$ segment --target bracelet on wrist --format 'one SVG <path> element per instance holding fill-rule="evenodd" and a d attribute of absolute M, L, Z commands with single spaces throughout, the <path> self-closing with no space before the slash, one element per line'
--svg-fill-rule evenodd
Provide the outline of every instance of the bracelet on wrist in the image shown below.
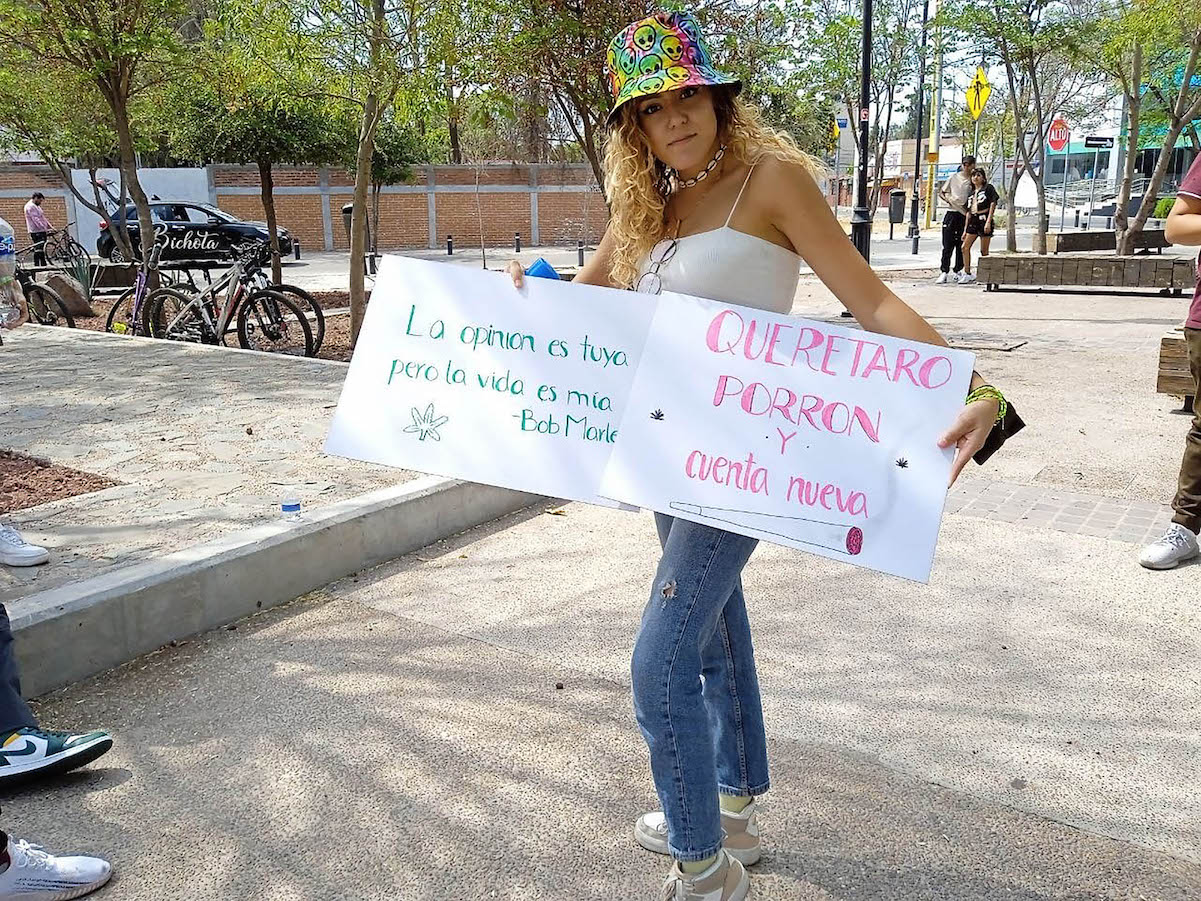
<path fill-rule="evenodd" d="M 995 400 L 998 404 L 998 413 L 996 419 L 998 422 L 1004 419 L 1008 408 L 1008 404 L 1000 390 L 990 385 L 983 385 L 969 392 L 964 405 L 969 404 L 979 401 L 989 399 Z"/>

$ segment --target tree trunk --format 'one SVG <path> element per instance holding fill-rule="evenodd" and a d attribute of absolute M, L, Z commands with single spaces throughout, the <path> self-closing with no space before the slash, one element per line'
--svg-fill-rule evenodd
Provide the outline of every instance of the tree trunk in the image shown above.
<path fill-rule="evenodd" d="M 103 79 L 98 85 L 112 112 L 120 150 L 120 169 L 124 183 L 137 209 L 142 260 L 149 260 L 155 243 L 155 233 L 148 198 L 140 183 L 137 171 L 137 159 L 126 104 L 127 98 Z M 148 273 L 149 285 L 155 289 L 158 285 L 158 276 L 155 270 Z M 108 77 L 121 78 L 121 73 L 111 73 Z"/>
<path fill-rule="evenodd" d="M 1016 233 L 1016 216 L 1015 205 L 1016 195 L 1021 177 L 1024 171 L 1021 160 L 1023 136 L 1019 130 L 1016 139 L 1014 172 L 1006 189 L 1007 216 L 1006 231 L 1006 246 L 1008 252 L 1013 253 L 1017 251 Z"/>
<path fill-rule="evenodd" d="M 365 267 L 367 212 L 367 197 L 370 184 L 371 160 L 373 152 L 375 127 L 378 120 L 379 97 L 372 91 L 366 96 L 360 128 L 356 165 L 351 222 L 350 249 L 350 342 L 352 349 L 357 341 L 366 308 L 365 287 Z"/>
<path fill-rule="evenodd" d="M 366 306 L 365 288 L 367 197 L 371 181 L 371 167 L 376 129 L 384 110 L 377 87 L 372 86 L 365 97 L 359 131 L 351 221 L 349 290 L 350 298 L 350 346 L 355 346 L 362 324 Z M 369 68 L 376 72 L 383 50 L 385 9 L 384 0 L 370 0 L 369 10 L 372 22 L 369 44 Z"/>
<path fill-rule="evenodd" d="M 258 162 L 261 190 L 261 198 L 265 213 L 269 238 L 269 244 L 271 252 L 271 279 L 273 284 L 280 284 L 282 280 L 282 270 L 279 247 L 277 220 L 273 194 L 272 162 L 261 158 Z"/>
<path fill-rule="evenodd" d="M 1132 247 L 1133 239 L 1127 239 L 1129 202 L 1131 197 L 1133 177 L 1139 153 L 1139 139 L 1142 96 L 1140 92 L 1142 63 L 1142 46 L 1136 44 L 1132 57 L 1132 87 L 1127 90 L 1126 99 L 1128 120 L 1127 145 L 1121 183 L 1115 204 L 1114 225 L 1116 249 L 1118 253 L 1129 253 Z"/>
<path fill-rule="evenodd" d="M 369 231 L 370 243 L 370 250 L 373 256 L 378 253 L 379 229 L 380 200 L 383 186 L 383 182 L 373 181 L 371 187 L 371 222 Z"/>
<path fill-rule="evenodd" d="M 448 130 L 451 164 L 462 164 L 463 160 L 458 118 L 459 113 L 453 93 L 453 87 L 448 79 L 445 89 L 448 115 Z"/>

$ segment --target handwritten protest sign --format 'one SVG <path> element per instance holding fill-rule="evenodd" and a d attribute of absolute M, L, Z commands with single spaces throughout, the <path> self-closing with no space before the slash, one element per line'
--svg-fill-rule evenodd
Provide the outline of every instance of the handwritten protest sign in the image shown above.
<path fill-rule="evenodd" d="M 631 292 L 531 278 L 519 294 L 508 275 L 389 255 L 383 261 L 325 448 L 327 453 L 557 497 L 617 505 L 597 492 L 654 310 L 653 299 Z"/>
<path fill-rule="evenodd" d="M 929 577 L 953 453 L 935 444 L 962 407 L 972 371 L 972 354 L 695 298 L 665 294 L 660 299 L 601 489 L 603 494 L 625 502 L 920 581 Z"/>

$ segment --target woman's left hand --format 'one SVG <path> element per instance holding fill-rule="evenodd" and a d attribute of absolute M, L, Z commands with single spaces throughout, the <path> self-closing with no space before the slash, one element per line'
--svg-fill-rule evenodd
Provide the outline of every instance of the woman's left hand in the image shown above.
<path fill-rule="evenodd" d="M 953 484 L 969 460 L 984 444 L 996 420 L 999 410 L 999 404 L 994 398 L 985 398 L 965 405 L 949 430 L 939 439 L 938 446 L 944 449 L 955 445 L 957 450 L 952 466 L 949 485 Z"/>

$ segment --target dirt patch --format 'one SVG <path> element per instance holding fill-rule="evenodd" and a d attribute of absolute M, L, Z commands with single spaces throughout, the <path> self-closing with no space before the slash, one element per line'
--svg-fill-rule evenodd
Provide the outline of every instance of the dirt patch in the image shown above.
<path fill-rule="evenodd" d="M 72 469 L 54 464 L 47 460 L 0 449 L 0 514 L 31 507 L 44 503 L 93 492 L 120 484 L 105 477 Z"/>
<path fill-rule="evenodd" d="M 340 315 L 327 317 L 325 321 L 325 336 L 317 356 L 322 359 L 349 362 L 353 351 L 350 346 L 350 315 Z"/>

